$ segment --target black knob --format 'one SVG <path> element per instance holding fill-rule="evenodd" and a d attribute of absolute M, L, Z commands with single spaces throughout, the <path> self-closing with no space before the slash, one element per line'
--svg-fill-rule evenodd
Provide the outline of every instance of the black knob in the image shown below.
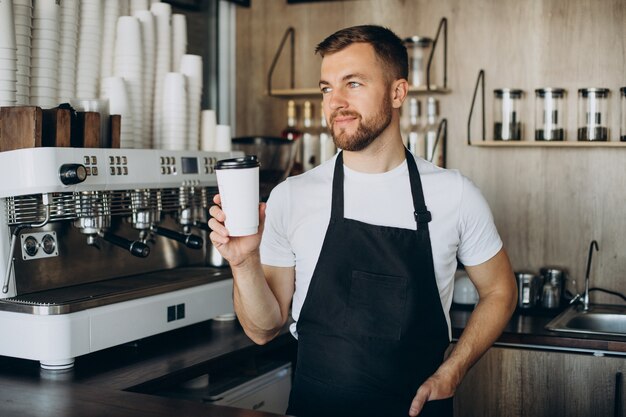
<path fill-rule="evenodd" d="M 185 244 L 188 248 L 195 249 L 202 249 L 204 242 L 202 237 L 196 235 L 190 234 L 189 234 L 186 239 Z"/>
<path fill-rule="evenodd" d="M 135 256 L 142 258 L 143 258 L 147 257 L 150 253 L 150 247 L 146 244 L 142 242 L 138 241 L 133 241 L 130 248 L 130 253 Z"/>
<path fill-rule="evenodd" d="M 87 176 L 87 172 L 85 166 L 78 164 L 62 164 L 59 170 L 59 175 L 61 182 L 65 185 L 72 185 L 80 183 L 85 180 Z"/>

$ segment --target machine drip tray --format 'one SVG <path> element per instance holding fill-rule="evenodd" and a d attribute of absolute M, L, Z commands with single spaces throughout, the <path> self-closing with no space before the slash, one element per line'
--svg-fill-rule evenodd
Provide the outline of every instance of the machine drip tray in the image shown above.
<path fill-rule="evenodd" d="M 185 267 L 99 281 L 91 283 L 52 289 L 19 295 L 15 297 L 0 299 L 0 311 L 6 311 L 42 315 L 54 315 L 71 313 L 87 309 L 155 295 L 232 278 L 232 274 L 229 268 L 224 269 L 208 267 Z"/>

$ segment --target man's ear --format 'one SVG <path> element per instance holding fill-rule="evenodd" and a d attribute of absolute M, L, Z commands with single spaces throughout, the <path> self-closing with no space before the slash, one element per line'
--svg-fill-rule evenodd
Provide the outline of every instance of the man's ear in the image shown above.
<path fill-rule="evenodd" d="M 406 79 L 399 79 L 394 81 L 393 81 L 391 86 L 392 88 L 391 94 L 392 100 L 392 104 L 393 108 L 400 108 L 405 100 L 407 96 L 409 87 Z"/>

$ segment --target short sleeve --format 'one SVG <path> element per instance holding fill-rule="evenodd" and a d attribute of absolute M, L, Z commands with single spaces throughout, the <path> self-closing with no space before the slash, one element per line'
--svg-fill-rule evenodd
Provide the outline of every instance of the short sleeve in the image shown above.
<path fill-rule="evenodd" d="M 295 265 L 295 257 L 289 239 L 288 227 L 290 216 L 289 185 L 287 180 L 278 185 L 273 189 L 267 202 L 265 224 L 260 247 L 261 263 L 266 265 L 282 267 L 290 267 Z"/>
<path fill-rule="evenodd" d="M 460 210 L 459 230 L 460 240 L 457 256 L 460 262 L 465 265 L 471 266 L 480 264 L 490 259 L 498 253 L 503 245 L 494 222 L 492 214 L 488 204 L 480 191 L 473 182 L 463 176 L 463 181 Z"/>

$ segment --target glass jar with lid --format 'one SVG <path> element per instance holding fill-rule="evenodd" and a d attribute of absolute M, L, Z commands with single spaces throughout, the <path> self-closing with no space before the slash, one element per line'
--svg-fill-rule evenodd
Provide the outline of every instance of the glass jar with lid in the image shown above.
<path fill-rule="evenodd" d="M 433 46 L 433 41 L 431 38 L 415 36 L 404 39 L 404 44 L 407 50 L 409 61 L 409 85 L 416 87 L 423 87 L 427 86 L 427 72 L 428 62 Z M 434 83 L 435 74 L 434 61 L 431 63 L 430 80 L 432 86 Z"/>
<path fill-rule="evenodd" d="M 521 107 L 524 90 L 516 89 L 504 88 L 494 90 L 494 140 L 521 140 L 523 135 L 523 127 Z"/>
<path fill-rule="evenodd" d="M 622 114 L 620 128 L 619 140 L 623 142 L 626 142 L 626 87 L 622 87 L 619 91 L 621 92 L 620 102 L 621 102 L 620 106 L 622 107 Z"/>
<path fill-rule="evenodd" d="M 561 141 L 565 140 L 565 131 L 564 127 L 565 113 L 565 99 L 566 91 L 562 88 L 543 88 L 535 90 L 535 140 L 542 141 Z"/>
<path fill-rule="evenodd" d="M 605 88 L 584 88 L 578 90 L 578 141 L 609 141 L 608 115 L 608 103 L 609 89 Z"/>

